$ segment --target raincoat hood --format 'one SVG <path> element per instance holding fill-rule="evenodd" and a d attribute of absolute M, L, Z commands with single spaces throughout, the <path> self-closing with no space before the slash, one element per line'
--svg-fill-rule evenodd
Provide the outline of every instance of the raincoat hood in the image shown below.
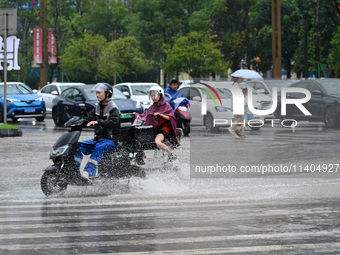
<path fill-rule="evenodd" d="M 169 86 L 164 90 L 164 94 L 166 94 L 166 93 L 170 95 L 172 99 L 178 98 L 179 97 L 183 97 L 183 95 L 178 89 L 176 90 L 172 90 L 170 86 Z"/>

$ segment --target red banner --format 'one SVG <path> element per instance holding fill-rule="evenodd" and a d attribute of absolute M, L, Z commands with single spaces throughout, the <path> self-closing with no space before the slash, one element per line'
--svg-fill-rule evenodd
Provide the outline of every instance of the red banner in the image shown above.
<path fill-rule="evenodd" d="M 41 64 L 43 59 L 43 30 L 40 28 L 35 28 L 34 31 L 33 51 L 33 62 L 36 64 Z"/>
<path fill-rule="evenodd" d="M 57 63 L 57 48 L 56 39 L 54 35 L 54 29 L 50 28 L 48 30 L 48 62 L 49 64 L 53 64 Z"/>

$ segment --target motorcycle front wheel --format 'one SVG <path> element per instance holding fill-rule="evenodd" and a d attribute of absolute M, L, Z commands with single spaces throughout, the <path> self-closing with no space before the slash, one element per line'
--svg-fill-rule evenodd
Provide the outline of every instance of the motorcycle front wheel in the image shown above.
<path fill-rule="evenodd" d="M 46 196 L 49 196 L 55 194 L 59 194 L 66 190 L 67 188 L 67 183 L 65 183 L 61 184 L 61 183 L 57 181 L 58 179 L 55 171 L 45 171 L 41 178 L 41 188 L 43 192 Z"/>

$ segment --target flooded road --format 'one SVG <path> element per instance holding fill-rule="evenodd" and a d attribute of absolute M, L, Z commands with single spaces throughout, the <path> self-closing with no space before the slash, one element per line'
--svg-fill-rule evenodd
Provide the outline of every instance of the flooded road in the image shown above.
<path fill-rule="evenodd" d="M 191 138 L 184 138 L 176 152 L 182 165 L 180 171 L 172 171 L 159 169 L 147 172 L 147 179 L 134 178 L 116 181 L 99 181 L 92 186 L 80 187 L 70 186 L 63 195 L 45 197 L 40 188 L 41 170 L 50 165 L 49 152 L 54 142 L 65 130 L 55 129 L 51 118 L 42 123 L 20 122 L 23 132 L 23 137 L 4 138 L 0 139 L 0 254 L 151 254 L 312 254 L 340 254 L 340 234 L 339 221 L 340 169 L 335 173 L 312 172 L 278 173 L 239 173 L 235 176 L 195 176 L 191 165 L 215 164 L 252 165 L 260 163 L 306 164 L 315 162 L 338 163 L 340 130 L 328 130 L 318 125 L 304 123 L 293 132 L 286 129 L 264 127 L 259 131 L 247 131 L 248 137 L 245 141 L 236 140 L 225 130 L 212 134 L 206 133 L 202 128 L 194 127 Z M 92 138 L 93 132 L 82 132 L 81 140 Z"/>

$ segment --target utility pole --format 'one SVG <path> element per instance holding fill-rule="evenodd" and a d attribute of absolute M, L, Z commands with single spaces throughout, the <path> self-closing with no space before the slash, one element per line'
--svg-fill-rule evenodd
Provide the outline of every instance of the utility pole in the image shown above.
<path fill-rule="evenodd" d="M 43 46 L 42 63 L 40 66 L 40 88 L 41 88 L 47 84 L 48 70 L 48 61 L 47 42 L 48 35 L 47 24 L 47 0 L 41 0 L 40 3 L 40 27 L 42 28 L 43 32 Z"/>
<path fill-rule="evenodd" d="M 282 67 L 282 62 L 281 41 L 281 15 L 280 0 L 272 0 L 272 31 L 272 48 L 273 70 L 273 78 L 281 79 L 282 75 L 281 73 Z"/>
<path fill-rule="evenodd" d="M 17 32 L 17 11 L 16 9 L 6 8 L 0 8 L 0 34 L 4 33 L 4 48 L 3 52 L 4 58 L 4 68 L 3 66 L 4 72 L 4 98 L 3 121 L 6 125 L 7 121 L 7 67 L 8 69 L 7 62 L 7 57 L 8 59 L 7 52 L 7 35 L 10 34 L 16 34 Z"/>

